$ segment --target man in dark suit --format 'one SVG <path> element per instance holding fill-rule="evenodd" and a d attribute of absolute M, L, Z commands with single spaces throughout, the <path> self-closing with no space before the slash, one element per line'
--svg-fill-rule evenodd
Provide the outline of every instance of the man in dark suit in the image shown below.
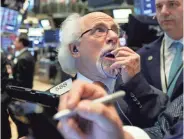
<path fill-rule="evenodd" d="M 17 82 L 18 84 L 16 85 L 28 88 L 32 88 L 33 87 L 33 83 L 34 71 L 35 63 L 34 58 L 28 50 L 29 42 L 26 38 L 20 37 L 18 39 L 17 37 L 14 43 L 17 54 L 16 58 L 14 60 L 14 64 L 15 64 L 13 68 L 13 74 L 14 78 Z"/>
<path fill-rule="evenodd" d="M 172 95 L 175 95 L 177 89 L 183 82 L 183 64 L 182 60 L 183 46 L 183 0 L 167 1 L 169 0 L 156 0 L 156 16 L 159 23 L 164 32 L 164 36 L 161 37 L 157 40 L 145 46 L 138 51 L 141 57 L 141 66 L 142 72 L 144 76 L 151 86 L 152 85 L 161 90 L 165 93 L 172 99 Z M 177 52 L 179 47 L 181 47 L 180 52 Z M 180 59 L 175 58 L 178 56 L 176 56 L 177 54 Z"/>
<path fill-rule="evenodd" d="M 29 42 L 27 38 L 21 37 L 17 37 L 14 43 L 16 51 L 16 55 L 14 60 L 13 75 L 15 81 L 14 85 L 23 87 L 28 88 L 32 88 L 33 86 L 33 82 L 34 72 L 35 62 L 34 58 L 28 50 Z M 23 124 L 21 121 L 17 120 L 11 112 L 10 113 L 12 119 L 15 123 L 17 126 L 19 137 L 20 137 L 24 136 L 28 134 L 28 129 L 27 125 Z"/>

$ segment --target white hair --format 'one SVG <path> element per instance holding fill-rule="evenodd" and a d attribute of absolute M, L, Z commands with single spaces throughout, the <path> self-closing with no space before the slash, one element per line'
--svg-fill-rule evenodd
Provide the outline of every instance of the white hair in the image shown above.
<path fill-rule="evenodd" d="M 75 58 L 73 58 L 69 49 L 69 45 L 75 42 L 79 38 L 81 33 L 80 22 L 80 17 L 81 17 L 78 13 L 74 13 L 72 14 L 66 18 L 66 20 L 62 23 L 61 30 L 62 34 L 61 39 L 61 44 L 59 48 L 58 55 L 58 60 L 61 66 L 62 70 L 66 73 L 70 74 L 71 75 L 75 75 L 77 72 L 77 70 L 75 66 Z"/>

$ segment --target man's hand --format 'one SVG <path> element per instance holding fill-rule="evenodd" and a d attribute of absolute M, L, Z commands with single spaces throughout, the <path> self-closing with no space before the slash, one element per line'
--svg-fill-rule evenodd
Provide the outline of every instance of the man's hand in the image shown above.
<path fill-rule="evenodd" d="M 92 100 L 102 97 L 108 94 L 100 87 L 94 84 L 89 84 L 79 81 L 75 81 L 73 85 L 71 90 L 60 98 L 59 110 L 69 109 L 74 110 L 76 111 L 77 115 L 75 116 L 70 117 L 61 119 L 58 125 L 59 130 L 65 138 L 70 139 L 123 139 L 123 136 L 122 123 L 113 105 L 109 104 L 110 105 L 106 105 L 99 103 L 92 103 Z"/>
<path fill-rule="evenodd" d="M 127 78 L 125 79 L 126 81 L 132 78 L 133 77 L 138 73 L 140 72 L 140 56 L 135 52 L 129 48 L 127 47 L 121 47 L 111 52 L 113 55 L 114 53 L 115 58 L 115 62 L 112 64 L 110 68 L 113 69 L 120 69 L 121 71 L 122 79 L 125 73 L 126 74 L 128 75 L 128 79 Z"/>

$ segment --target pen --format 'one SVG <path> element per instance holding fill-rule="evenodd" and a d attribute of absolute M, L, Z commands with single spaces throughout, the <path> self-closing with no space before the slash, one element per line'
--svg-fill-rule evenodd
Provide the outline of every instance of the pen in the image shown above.
<path fill-rule="evenodd" d="M 101 103 L 105 104 L 112 103 L 121 97 L 123 97 L 125 95 L 125 91 L 118 91 L 114 93 L 103 97 L 98 99 L 93 100 L 93 103 Z M 58 120 L 62 119 L 62 118 L 70 116 L 76 113 L 74 112 L 76 111 L 68 110 L 70 109 L 67 109 L 63 110 L 57 113 L 53 116 L 53 119 Z"/>

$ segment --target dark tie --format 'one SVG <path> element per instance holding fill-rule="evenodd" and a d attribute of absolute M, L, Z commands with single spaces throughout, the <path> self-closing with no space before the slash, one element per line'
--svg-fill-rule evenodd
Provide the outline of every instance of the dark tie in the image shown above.
<path fill-rule="evenodd" d="M 93 82 L 94 84 L 99 86 L 102 87 L 108 94 L 108 88 L 106 87 L 107 86 L 102 83 L 103 82 L 98 81 Z"/>
<path fill-rule="evenodd" d="M 172 93 L 176 82 L 178 77 L 177 75 L 178 75 L 181 70 L 182 64 L 183 64 L 182 60 L 182 56 L 183 44 L 179 42 L 175 42 L 173 43 L 172 43 L 171 47 L 175 47 L 176 49 L 176 54 L 171 65 L 169 76 L 168 84 L 169 84 L 168 92 L 168 96 L 171 96 Z"/>

